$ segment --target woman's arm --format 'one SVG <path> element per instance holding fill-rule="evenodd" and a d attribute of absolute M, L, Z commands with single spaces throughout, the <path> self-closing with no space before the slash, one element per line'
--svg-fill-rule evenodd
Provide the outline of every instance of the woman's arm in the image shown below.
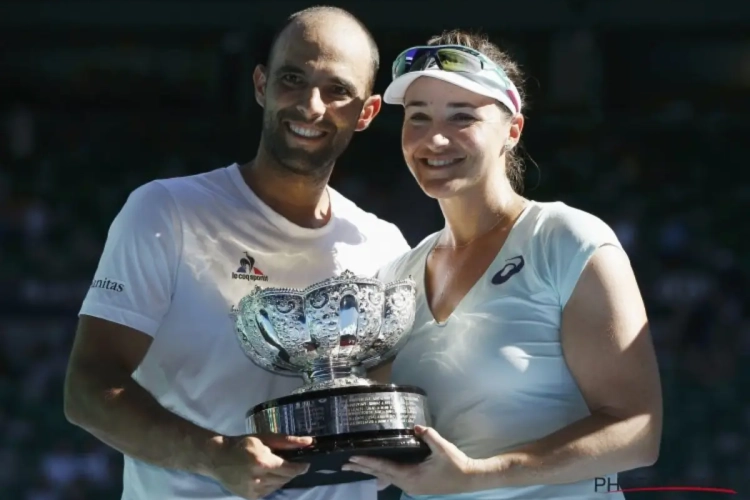
<path fill-rule="evenodd" d="M 662 427 L 662 400 L 660 380 L 656 358 L 649 332 L 646 312 L 634 274 L 627 258 L 621 249 L 613 246 L 604 246 L 596 251 L 588 263 L 563 311 L 561 341 L 565 359 L 590 410 L 591 415 L 541 439 L 504 454 L 479 462 L 480 472 L 472 475 L 472 490 L 541 484 L 569 483 L 651 465 L 656 461 L 659 453 Z"/>

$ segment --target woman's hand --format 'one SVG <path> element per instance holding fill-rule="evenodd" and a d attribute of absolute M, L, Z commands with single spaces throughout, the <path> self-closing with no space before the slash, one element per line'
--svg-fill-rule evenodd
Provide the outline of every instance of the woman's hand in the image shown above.
<path fill-rule="evenodd" d="M 411 495 L 460 493 L 475 490 L 472 486 L 473 478 L 481 474 L 481 461 L 469 458 L 454 445 L 444 438 L 433 428 L 416 426 L 415 432 L 429 447 L 432 453 L 424 462 L 417 464 L 399 464 L 388 460 L 369 457 L 351 457 L 349 464 L 344 465 L 342 469 L 369 474 L 377 478 L 380 486 L 392 484 Z"/>

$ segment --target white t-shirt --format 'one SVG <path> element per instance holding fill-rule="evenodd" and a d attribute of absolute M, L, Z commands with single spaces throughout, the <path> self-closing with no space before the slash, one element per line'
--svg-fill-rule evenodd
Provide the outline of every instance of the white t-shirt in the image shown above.
<path fill-rule="evenodd" d="M 427 304 L 423 285 L 426 258 L 437 241 L 438 233 L 431 235 L 413 250 L 384 267 L 377 276 L 387 281 L 411 275 L 419 285 L 415 325 L 393 363 L 392 383 L 418 386 L 425 390 L 433 425 L 439 433 L 472 458 L 488 458 L 541 438 L 591 414 L 565 362 L 560 343 L 561 314 L 587 262 L 595 250 L 604 245 L 620 245 L 615 234 L 604 222 L 592 215 L 559 203 L 530 202 L 512 229 L 503 247 L 487 270 L 444 323 L 436 323 Z M 600 499 L 604 490 L 592 479 L 574 484 L 509 488 L 439 498 L 483 500 L 530 499 L 566 499 L 587 500 Z M 607 495 L 607 500 L 622 500 L 620 492 Z M 608 484 L 617 484 L 615 474 Z"/>
<path fill-rule="evenodd" d="M 133 377 L 167 409 L 207 429 L 226 435 L 246 434 L 245 415 L 255 404 L 288 394 L 303 383 L 300 378 L 275 375 L 256 366 L 244 353 L 237 338 L 232 315 L 237 303 L 256 286 L 302 288 L 347 270 L 371 277 L 386 262 L 410 249 L 398 228 L 364 211 L 329 187 L 333 215 L 324 228 L 310 229 L 297 226 L 273 211 L 252 192 L 241 176 L 238 164 L 199 175 L 149 182 L 133 192 L 112 224 L 95 277 L 80 312 L 134 328 L 154 337 L 152 345 Z M 210 479 L 180 471 L 164 470 L 125 456 L 123 500 L 235 499 Z M 377 498 L 375 481 L 300 490 L 282 490 L 267 498 L 326 499 Z"/>

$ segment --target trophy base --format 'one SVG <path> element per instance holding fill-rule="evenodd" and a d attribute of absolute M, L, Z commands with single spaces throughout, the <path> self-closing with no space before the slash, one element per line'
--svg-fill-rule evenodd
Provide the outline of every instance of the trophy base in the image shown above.
<path fill-rule="evenodd" d="M 402 463 L 419 463 L 431 453 L 426 444 L 416 437 L 413 430 L 415 425 L 428 425 L 425 394 L 421 389 L 409 386 L 383 385 L 352 386 L 298 393 L 258 405 L 249 412 L 247 420 L 248 434 L 282 434 L 314 437 L 314 445 L 302 449 L 274 451 L 280 456 L 290 461 L 310 463 L 309 471 L 288 483 L 284 488 L 306 488 L 323 485 L 339 484 L 372 479 L 370 475 L 340 470 L 352 455 L 365 455 L 384 458 Z"/>
<path fill-rule="evenodd" d="M 283 489 L 301 488 L 348 483 L 374 479 L 372 476 L 352 471 L 342 471 L 341 467 L 348 463 L 350 457 L 356 455 L 382 458 L 405 464 L 422 462 L 430 453 L 429 447 L 414 435 L 413 431 L 372 431 L 316 438 L 314 445 L 304 449 L 279 451 L 275 452 L 283 458 L 292 462 L 304 462 L 310 465 L 308 472 L 295 478 L 285 485 Z"/>

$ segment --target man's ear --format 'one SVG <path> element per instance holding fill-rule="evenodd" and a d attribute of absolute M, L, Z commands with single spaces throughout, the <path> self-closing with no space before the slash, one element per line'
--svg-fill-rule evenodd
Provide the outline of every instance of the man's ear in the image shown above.
<path fill-rule="evenodd" d="M 357 123 L 355 130 L 359 132 L 368 128 L 370 124 L 379 113 L 382 106 L 382 99 L 380 95 L 372 95 L 366 100 Z"/>
<path fill-rule="evenodd" d="M 265 66 L 261 65 L 257 65 L 253 73 L 254 92 L 257 103 L 264 109 L 265 106 L 267 79 L 267 70 Z"/>

